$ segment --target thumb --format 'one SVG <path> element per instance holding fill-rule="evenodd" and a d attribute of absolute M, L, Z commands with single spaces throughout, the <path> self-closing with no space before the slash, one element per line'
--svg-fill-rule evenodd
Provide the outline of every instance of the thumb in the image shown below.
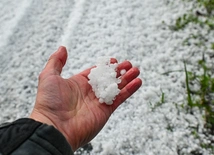
<path fill-rule="evenodd" d="M 40 75 L 40 78 L 46 78 L 47 76 L 54 75 L 60 75 L 65 64 L 67 59 L 67 51 L 65 47 L 64 46 L 60 46 L 58 50 L 50 56 L 50 57 L 45 67 Z"/>

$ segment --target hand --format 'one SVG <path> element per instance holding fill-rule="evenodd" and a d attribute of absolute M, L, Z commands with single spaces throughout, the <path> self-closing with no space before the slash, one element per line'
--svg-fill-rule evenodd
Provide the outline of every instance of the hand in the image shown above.
<path fill-rule="evenodd" d="M 126 61 L 118 65 L 118 77 L 120 69 L 126 69 L 127 72 L 121 76 L 122 81 L 119 85 L 119 89 L 121 89 L 121 91 L 114 101 L 113 105 L 100 104 L 93 91 L 91 87 L 88 83 L 88 79 L 87 77 L 90 72 L 91 68 L 87 69 L 84 71 L 67 79 L 64 79 L 60 76 L 62 69 L 66 62 L 67 56 L 67 52 L 65 47 L 60 47 L 50 58 L 44 69 L 39 76 L 39 80 L 37 96 L 35 105 L 30 117 L 36 120 L 47 124 L 52 125 L 60 131 L 64 135 L 74 151 L 88 142 L 95 137 L 105 124 L 110 116 L 115 110 L 118 106 L 128 98 L 137 90 L 138 90 L 142 83 L 142 81 L 137 77 L 140 73 L 138 69 L 133 67 L 130 62 Z M 117 62 L 116 59 L 111 59 L 111 63 Z"/>

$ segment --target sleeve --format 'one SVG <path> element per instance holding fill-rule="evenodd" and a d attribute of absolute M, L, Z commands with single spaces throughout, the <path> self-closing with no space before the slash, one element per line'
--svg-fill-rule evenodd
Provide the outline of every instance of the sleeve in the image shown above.
<path fill-rule="evenodd" d="M 73 155 L 73 151 L 72 151 L 71 147 L 63 135 L 56 129 L 52 126 L 44 124 L 43 124 L 32 119 L 27 118 L 23 118 L 18 120 L 11 123 L 7 123 L 0 126 L 0 155 Z"/>

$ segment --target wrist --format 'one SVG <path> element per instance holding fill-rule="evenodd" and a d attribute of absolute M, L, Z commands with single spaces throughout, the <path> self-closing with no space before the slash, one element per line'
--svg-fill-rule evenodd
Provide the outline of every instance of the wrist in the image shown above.
<path fill-rule="evenodd" d="M 71 143 L 74 142 L 69 139 L 71 138 L 67 136 L 67 134 L 60 130 L 51 120 L 52 119 L 50 119 L 45 115 L 40 112 L 36 109 L 33 109 L 33 110 L 29 117 L 30 118 L 34 120 L 42 123 L 45 124 L 52 126 L 56 129 L 61 133 L 63 134 L 63 135 L 66 139 L 70 145 L 73 151 L 77 150 L 78 148 L 74 145 L 76 144 Z"/>
<path fill-rule="evenodd" d="M 29 118 L 33 119 L 34 120 L 42 123 L 45 124 L 53 126 L 57 129 L 56 125 L 46 116 L 41 113 L 35 109 L 34 109 L 30 115 Z"/>

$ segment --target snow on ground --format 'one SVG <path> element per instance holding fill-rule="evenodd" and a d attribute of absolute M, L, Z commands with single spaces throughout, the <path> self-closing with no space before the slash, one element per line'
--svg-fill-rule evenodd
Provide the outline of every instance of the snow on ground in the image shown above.
<path fill-rule="evenodd" d="M 109 56 L 117 58 L 119 62 L 125 60 L 129 60 L 140 69 L 143 82 L 143 87 L 121 106 L 116 111 L 103 129 L 92 142 L 93 149 L 91 154 L 114 155 L 112 154 L 167 155 L 177 155 L 179 151 L 189 155 L 192 150 L 199 149 L 204 155 L 209 154 L 209 152 L 199 148 L 199 141 L 195 139 L 188 127 L 196 125 L 201 129 L 203 125 L 203 121 L 201 115 L 188 115 L 175 107 L 180 105 L 186 100 L 185 87 L 185 77 L 184 72 L 178 71 L 163 75 L 163 73 L 170 71 L 183 70 L 183 58 L 189 61 L 188 69 L 194 68 L 190 65 L 201 58 L 201 53 L 196 51 L 203 50 L 192 46 L 187 47 L 181 46 L 183 40 L 194 30 L 191 26 L 185 32 L 172 32 L 162 22 L 170 23 L 177 17 L 182 14 L 192 6 L 180 2 L 182 1 L 152 0 L 71 0 L 57 1 L 27 0 L 20 0 L 18 6 L 17 1 L 9 0 L 0 0 L 0 83 L 0 123 L 7 121 L 12 121 L 21 117 L 27 117 L 33 108 L 37 87 L 38 75 L 42 69 L 51 53 L 52 53 L 61 45 L 65 45 L 69 53 L 69 57 L 62 76 L 66 78 L 95 64 L 97 58 L 101 56 Z M 165 102 L 162 106 L 152 109 L 161 99 L 161 92 L 165 93 Z M 210 37 L 214 34 L 208 34 Z"/>

